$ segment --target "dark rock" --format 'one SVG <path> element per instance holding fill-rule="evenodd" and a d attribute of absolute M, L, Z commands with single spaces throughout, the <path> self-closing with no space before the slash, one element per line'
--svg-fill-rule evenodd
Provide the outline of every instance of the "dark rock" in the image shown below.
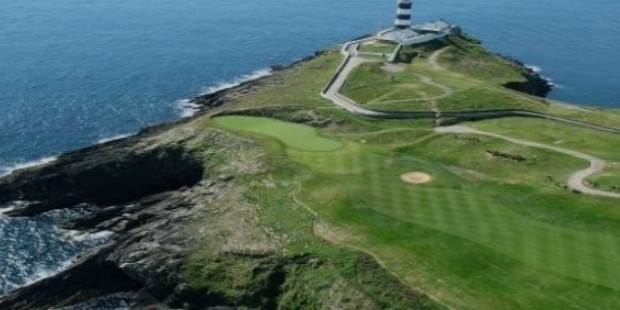
<path fill-rule="evenodd" d="M 140 285 L 129 277 L 114 264 L 104 259 L 106 253 L 110 251 L 112 247 L 108 246 L 100 249 L 95 253 L 87 256 L 70 268 L 56 275 L 12 292 L 0 298 L 0 309 L 41 309 L 53 306 L 63 306 L 83 302 L 89 299 L 114 293 L 137 289 Z"/>
<path fill-rule="evenodd" d="M 60 157 L 55 164 L 36 169 L 29 169 L 18 172 L 0 180 L 0 203 L 15 200 L 39 201 L 8 213 L 14 216 L 32 216 L 47 211 L 81 203 L 88 203 L 104 206 L 127 203 L 145 196 L 196 184 L 202 179 L 203 166 L 177 145 L 136 152 L 128 147 L 95 148 L 69 153 Z"/>
<path fill-rule="evenodd" d="M 522 62 L 512 57 L 500 54 L 495 54 L 498 56 L 512 63 L 521 70 L 521 75 L 524 77 L 525 81 L 521 82 L 514 82 L 514 81 L 506 83 L 503 86 L 510 89 L 525 93 L 544 98 L 553 90 L 553 85 L 546 79 L 536 72 L 529 68 Z"/>

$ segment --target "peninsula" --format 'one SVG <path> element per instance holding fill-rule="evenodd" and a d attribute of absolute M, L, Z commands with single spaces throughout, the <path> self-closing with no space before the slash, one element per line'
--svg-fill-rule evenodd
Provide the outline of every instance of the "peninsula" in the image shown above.
<path fill-rule="evenodd" d="M 81 256 L 66 271 L 0 296 L 1 309 L 57 308 L 77 304 L 85 305 L 112 296 L 126 300 L 133 308 L 173 309 L 522 309 L 615 308 L 620 290 L 620 128 L 620 111 L 573 105 L 544 98 L 551 88 L 545 80 L 516 60 L 487 51 L 479 41 L 445 20 L 410 27 L 410 0 L 401 0 L 394 29 L 358 38 L 341 46 L 326 49 L 288 66 L 275 66 L 272 75 L 192 100 L 202 111 L 190 118 L 145 129 L 137 135 L 64 154 L 53 162 L 17 171 L 0 180 L 0 204 L 13 207 L 9 216 L 34 216 L 50 210 L 88 205 L 91 212 L 65 223 L 62 228 L 85 232 L 113 231 L 112 241 Z"/>

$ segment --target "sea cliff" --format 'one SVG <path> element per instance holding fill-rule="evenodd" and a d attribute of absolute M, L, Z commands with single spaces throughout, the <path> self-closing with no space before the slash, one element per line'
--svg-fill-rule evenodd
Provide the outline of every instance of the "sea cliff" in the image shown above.
<path fill-rule="evenodd" d="M 96 206 L 96 210 L 80 218 L 66 222 L 62 227 L 87 232 L 112 231 L 116 234 L 109 243 L 85 253 L 68 269 L 51 277 L 11 292 L 0 298 L 0 309 L 19 309 L 61 307 L 120 292 L 129 292 L 128 298 L 137 309 L 149 306 L 200 309 L 293 307 L 307 305 L 327 307 L 340 305 L 344 308 L 383 308 L 391 304 L 401 308 L 443 308 L 429 296 L 405 284 L 388 272 L 369 254 L 349 249 L 339 258 L 321 256 L 311 251 L 291 254 L 281 250 L 291 237 L 267 228 L 259 221 L 260 205 L 247 200 L 249 176 L 267 172 L 268 162 L 259 144 L 219 129 L 203 125 L 214 114 L 240 114 L 269 116 L 319 127 L 328 127 L 344 121 L 303 105 L 247 108 L 237 105 L 239 99 L 248 100 L 259 90 L 287 84 L 287 74 L 310 67 L 332 72 L 335 67 L 313 62 L 318 57 L 339 57 L 336 51 L 322 51 L 289 66 L 275 66 L 273 75 L 244 83 L 236 87 L 196 98 L 192 101 L 203 108 L 198 114 L 190 118 L 145 129 L 134 136 L 67 153 L 51 163 L 18 171 L 0 180 L 0 203 L 26 202 L 9 212 L 8 216 L 32 216 L 51 210 L 86 204 Z M 515 65 L 522 67 L 525 81 L 507 87 L 537 95 L 547 95 L 549 84 L 537 74 L 515 61 Z M 334 270 L 347 270 L 345 264 L 353 264 L 355 277 L 344 271 L 332 273 L 331 278 L 302 285 L 309 274 L 328 274 Z M 328 285 L 327 294 L 312 298 L 304 295 L 320 285 Z M 380 288 L 373 287 L 374 280 L 383 284 Z M 319 89 L 310 88 L 318 97 Z"/>

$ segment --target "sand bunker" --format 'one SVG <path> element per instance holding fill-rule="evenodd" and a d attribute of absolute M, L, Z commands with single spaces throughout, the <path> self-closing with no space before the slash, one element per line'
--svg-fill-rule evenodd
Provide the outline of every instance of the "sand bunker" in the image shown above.
<path fill-rule="evenodd" d="M 409 172 L 401 175 L 401 180 L 408 183 L 415 184 L 423 184 L 431 181 L 432 177 L 428 174 L 423 172 Z"/>

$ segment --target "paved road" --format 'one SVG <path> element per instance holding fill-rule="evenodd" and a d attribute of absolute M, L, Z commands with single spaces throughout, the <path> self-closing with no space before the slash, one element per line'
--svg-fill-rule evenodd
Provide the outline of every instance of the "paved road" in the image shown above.
<path fill-rule="evenodd" d="M 323 91 L 322 96 L 330 100 L 335 104 L 349 111 L 350 112 L 366 116 L 377 117 L 387 117 L 388 113 L 367 109 L 350 99 L 343 96 L 339 93 L 349 75 L 355 68 L 364 63 L 373 61 L 373 60 L 362 58 L 357 56 L 357 48 L 360 42 L 352 42 L 345 44 L 341 51 L 345 57 L 340 69 L 331 84 Z"/>
<path fill-rule="evenodd" d="M 347 42 L 341 50 L 344 59 L 336 74 L 320 95 L 352 113 L 375 118 L 396 119 L 436 118 L 443 116 L 448 117 L 460 117 L 471 118 L 482 117 L 515 116 L 535 117 L 558 121 L 597 130 L 620 134 L 620 129 L 597 125 L 560 117 L 530 111 L 518 110 L 490 110 L 468 111 L 441 111 L 435 108 L 431 111 L 405 112 L 377 110 L 367 108 L 344 96 L 339 93 L 347 78 L 354 69 L 363 63 L 377 61 L 376 59 L 368 59 L 357 56 L 358 45 L 365 40 Z M 517 139 L 497 134 L 477 130 L 464 126 L 436 127 L 437 132 L 468 133 L 486 135 L 505 140 L 514 143 L 551 150 L 584 159 L 590 162 L 590 166 L 586 169 L 575 172 L 569 179 L 568 186 L 585 194 L 607 197 L 620 198 L 620 194 L 588 188 L 583 183 L 584 179 L 602 170 L 606 166 L 606 162 L 594 156 L 587 154 L 559 147 Z M 428 61 L 431 67 L 437 70 L 443 70 L 438 63 L 438 59 L 445 48 L 432 54 Z"/>
<path fill-rule="evenodd" d="M 512 143 L 524 145 L 537 148 L 541 148 L 550 150 L 586 160 L 590 163 L 589 167 L 585 169 L 577 171 L 570 176 L 568 183 L 569 188 L 579 191 L 585 194 L 615 198 L 620 198 L 620 193 L 616 193 L 598 190 L 587 187 L 583 184 L 585 179 L 603 170 L 606 165 L 606 161 L 591 155 L 555 146 L 518 139 L 494 133 L 482 131 L 464 126 L 456 126 L 438 127 L 434 130 L 441 133 L 473 134 L 489 136 L 507 141 Z"/>
<path fill-rule="evenodd" d="M 435 118 L 439 116 L 460 118 L 469 120 L 474 119 L 505 117 L 513 116 L 541 118 L 570 124 L 582 127 L 606 132 L 616 134 L 620 134 L 620 129 L 546 114 L 524 110 L 499 109 L 491 110 L 449 111 L 416 111 L 409 112 L 395 111 L 389 111 L 365 108 L 352 100 L 341 95 L 339 92 L 351 71 L 362 63 L 373 61 L 377 61 L 377 59 L 369 59 L 358 57 L 357 52 L 357 48 L 361 42 L 371 40 L 374 38 L 370 38 L 346 43 L 341 50 L 344 58 L 335 75 L 321 93 L 322 96 L 330 100 L 335 104 L 353 113 L 370 117 L 396 119 Z M 445 48 L 436 52 L 430 57 L 429 62 L 432 67 L 438 70 L 443 70 L 438 62 L 438 58 L 448 48 Z"/>

